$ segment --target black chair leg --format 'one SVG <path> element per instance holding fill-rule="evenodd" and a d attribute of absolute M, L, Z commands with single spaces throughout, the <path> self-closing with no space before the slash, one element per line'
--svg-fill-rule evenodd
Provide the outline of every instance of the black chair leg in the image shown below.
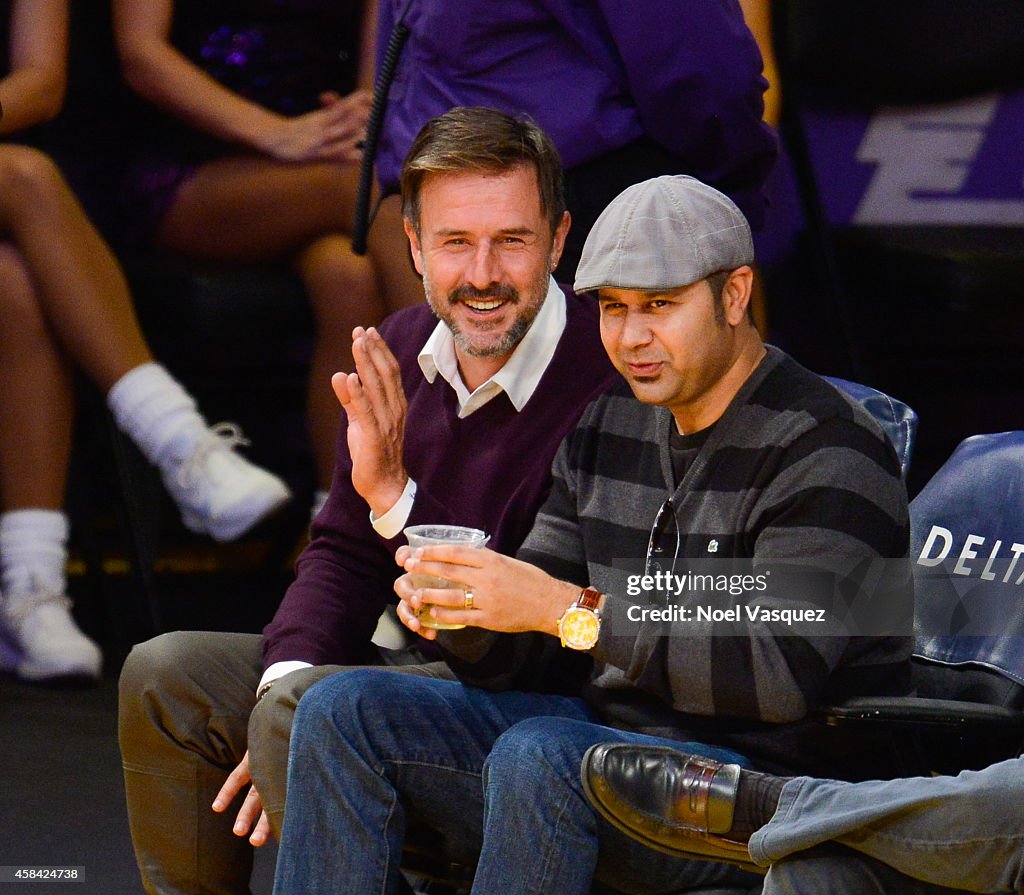
<path fill-rule="evenodd" d="M 144 612 L 143 622 L 151 636 L 164 631 L 155 576 L 155 567 L 159 549 L 160 508 L 162 497 L 159 477 L 141 453 L 117 427 L 112 417 L 104 407 L 103 412 L 121 494 L 121 515 L 133 578 L 143 598 Z"/>

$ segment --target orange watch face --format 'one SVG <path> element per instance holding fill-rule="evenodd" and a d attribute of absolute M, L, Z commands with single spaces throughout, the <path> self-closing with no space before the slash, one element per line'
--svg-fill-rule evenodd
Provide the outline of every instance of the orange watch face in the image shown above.
<path fill-rule="evenodd" d="M 560 630 L 561 638 L 566 645 L 574 649 L 589 649 L 596 644 L 600 629 L 599 619 L 594 612 L 576 607 L 569 610 L 562 620 Z"/>

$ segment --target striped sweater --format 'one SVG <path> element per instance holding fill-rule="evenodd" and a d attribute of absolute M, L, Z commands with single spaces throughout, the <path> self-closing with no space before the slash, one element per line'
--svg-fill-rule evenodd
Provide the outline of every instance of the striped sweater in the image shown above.
<path fill-rule="evenodd" d="M 820 703 L 853 695 L 904 693 L 909 687 L 910 637 L 852 636 L 826 624 L 796 633 L 786 623 L 739 618 L 726 636 L 702 621 L 627 623 L 626 613 L 643 598 L 627 597 L 627 559 L 642 565 L 658 510 L 671 493 L 679 532 L 679 561 L 706 559 L 710 547 L 717 557 L 802 561 L 839 556 L 850 559 L 897 558 L 894 593 L 904 599 L 909 581 L 907 500 L 897 459 L 885 435 L 864 410 L 780 351 L 769 346 L 767 355 L 728 407 L 678 485 L 674 481 L 668 445 L 670 412 L 638 402 L 625 387 L 595 400 L 555 457 L 553 490 L 518 556 L 559 578 L 593 586 L 606 595 L 603 631 L 582 693 L 609 725 L 685 740 L 698 740 L 735 747 L 766 768 L 857 776 L 857 754 L 844 761 L 839 752 L 856 752 L 862 745 L 833 739 L 807 715 Z M 453 666 L 464 682 L 491 688 L 552 689 L 549 676 L 567 674 L 568 654 L 550 636 L 465 632 L 443 640 Z"/>

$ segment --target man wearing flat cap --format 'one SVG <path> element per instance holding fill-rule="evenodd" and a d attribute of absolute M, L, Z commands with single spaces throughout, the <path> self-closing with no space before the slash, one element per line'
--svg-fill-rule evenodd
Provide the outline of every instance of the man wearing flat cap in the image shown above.
<path fill-rule="evenodd" d="M 856 760 L 809 717 L 817 704 L 853 696 L 906 692 L 910 637 L 849 631 L 833 617 L 806 619 L 807 594 L 769 588 L 752 604 L 749 593 L 708 607 L 687 572 L 703 563 L 747 563 L 753 588 L 767 561 L 802 563 L 834 555 L 856 563 L 898 557 L 894 590 L 909 581 L 907 504 L 896 454 L 875 421 L 826 382 L 762 340 L 749 317 L 752 247 L 747 220 L 726 196 L 692 178 L 669 175 L 629 187 L 599 217 L 586 241 L 574 288 L 597 293 L 604 348 L 628 385 L 593 402 L 555 456 L 553 488 L 517 558 L 461 547 L 400 548 L 399 616 L 410 629 L 436 640 L 460 681 L 404 679 L 367 669 L 334 676 L 310 689 L 298 708 L 291 746 L 287 805 L 275 892 L 317 895 L 341 877 L 348 893 L 400 892 L 399 865 L 406 820 L 413 818 L 442 832 L 448 858 L 477 863 L 472 893 L 586 895 L 596 881 L 617 891 L 655 893 L 750 882 L 738 868 L 657 853 L 624 835 L 591 807 L 581 786 L 580 759 L 596 743 L 680 746 L 690 753 L 771 771 L 855 774 Z M 703 813 L 712 828 L 735 829 L 744 817 L 717 817 L 720 806 L 746 803 L 718 797 L 738 783 L 697 760 L 684 768 L 687 809 Z M 560 660 L 574 653 L 593 661 L 587 682 L 573 693 Z M 424 605 L 437 621 L 466 627 L 438 633 L 420 627 L 416 614 Z M 412 573 L 446 578 L 456 586 L 421 589 Z"/>

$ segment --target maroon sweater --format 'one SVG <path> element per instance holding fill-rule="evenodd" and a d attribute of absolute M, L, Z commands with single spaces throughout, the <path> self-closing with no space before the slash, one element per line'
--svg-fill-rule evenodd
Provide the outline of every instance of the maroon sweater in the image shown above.
<path fill-rule="evenodd" d="M 568 293 L 566 326 L 555 353 L 529 402 L 517 413 L 504 391 L 465 419 L 459 419 L 455 390 L 439 375 L 429 384 L 416 359 L 437 322 L 425 304 L 392 315 L 378 328 L 399 361 L 408 402 L 404 464 L 417 485 L 417 493 L 408 524 L 449 523 L 481 528 L 490 534 L 489 548 L 513 555 L 533 525 L 534 516 L 549 492 L 551 463 L 560 441 L 573 427 L 586 405 L 618 379 L 599 340 L 596 302 Z M 296 577 L 271 623 L 264 630 L 264 660 L 266 667 L 278 661 L 301 660 L 316 664 L 364 664 L 374 655 L 370 639 L 384 606 L 397 600 L 391 586 L 400 572 L 393 555 L 405 540 L 403 535 L 387 541 L 375 532 L 369 520 L 369 507 L 351 485 L 351 464 L 343 422 L 333 486 L 327 504 L 314 523 L 311 542 L 298 560 Z"/>

